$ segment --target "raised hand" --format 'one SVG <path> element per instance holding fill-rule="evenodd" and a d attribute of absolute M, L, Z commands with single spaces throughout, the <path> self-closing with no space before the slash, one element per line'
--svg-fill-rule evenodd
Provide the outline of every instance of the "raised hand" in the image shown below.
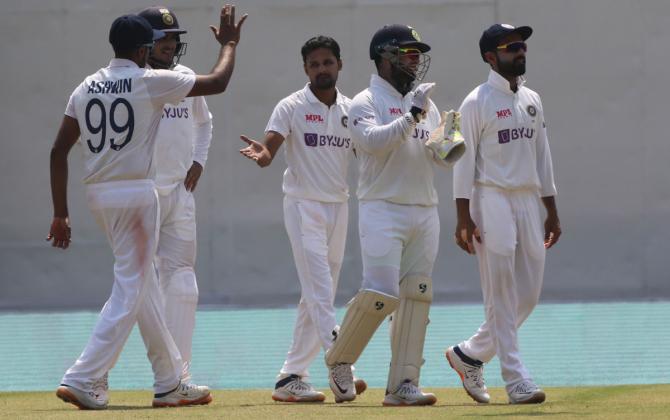
<path fill-rule="evenodd" d="M 218 29 L 213 26 L 209 26 L 217 40 L 222 46 L 230 42 L 239 43 L 241 27 L 248 16 L 247 14 L 243 15 L 237 24 L 235 22 L 235 5 L 226 4 L 221 10 L 220 19 L 220 24 Z"/>

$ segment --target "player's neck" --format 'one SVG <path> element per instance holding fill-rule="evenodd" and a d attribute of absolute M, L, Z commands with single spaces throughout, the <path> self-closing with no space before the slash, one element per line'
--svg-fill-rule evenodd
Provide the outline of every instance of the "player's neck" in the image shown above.
<path fill-rule="evenodd" d="M 319 101 L 323 103 L 329 107 L 336 103 L 337 96 L 337 91 L 335 87 L 326 89 L 315 89 L 310 83 L 310 89 L 311 91 Z"/>

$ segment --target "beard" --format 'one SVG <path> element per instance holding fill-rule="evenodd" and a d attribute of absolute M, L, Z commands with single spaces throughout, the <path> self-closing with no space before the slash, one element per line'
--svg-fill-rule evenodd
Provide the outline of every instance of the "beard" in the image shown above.
<path fill-rule="evenodd" d="M 336 84 L 336 79 L 327 74 L 323 74 L 317 76 L 312 84 L 314 88 L 321 90 L 325 90 L 334 88 Z"/>
<path fill-rule="evenodd" d="M 505 76 L 510 76 L 517 77 L 525 74 L 526 70 L 526 64 L 525 57 L 519 57 L 509 62 L 507 62 L 500 60 L 500 56 L 498 56 L 498 67 L 499 73 Z"/>
<path fill-rule="evenodd" d="M 410 74 L 406 71 L 401 69 L 395 65 L 392 65 L 391 70 L 391 77 L 393 81 L 392 85 L 404 96 L 412 90 L 415 80 L 415 75 Z"/>

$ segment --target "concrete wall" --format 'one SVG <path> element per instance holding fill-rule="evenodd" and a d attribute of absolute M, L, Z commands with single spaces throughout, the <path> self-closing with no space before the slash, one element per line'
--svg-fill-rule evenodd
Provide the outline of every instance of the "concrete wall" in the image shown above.
<path fill-rule="evenodd" d="M 238 11 L 251 15 L 243 31 L 235 73 L 228 92 L 208 100 L 214 116 L 215 132 L 206 171 L 197 192 L 199 252 L 197 268 L 202 304 L 281 305 L 298 301 L 299 288 L 282 220 L 281 175 L 285 166 L 283 157 L 263 171 L 238 155 L 240 133 L 260 138 L 275 102 L 305 85 L 299 50 L 305 40 L 318 33 L 334 36 L 342 46 L 344 66 L 338 86 L 350 96 L 366 87 L 374 65 L 366 57 L 371 34 L 384 23 L 406 23 L 414 26 L 433 48 L 428 79 L 439 83 L 434 99 L 442 109 L 456 108 L 467 93 L 486 78 L 487 67 L 479 57 L 477 42 L 483 28 L 496 21 L 534 26 L 528 49 L 528 86 L 542 93 L 559 191 L 558 204 L 564 232 L 561 242 L 548 254 L 544 300 L 670 299 L 670 275 L 666 269 L 670 196 L 670 142 L 666 133 L 667 68 L 670 63 L 670 2 L 663 0 L 498 0 L 466 1 L 334 0 L 315 2 L 303 0 L 241 0 Z M 109 26 L 116 16 L 148 6 L 151 2 L 87 0 L 7 0 L 0 16 L 0 55 L 3 59 L 0 90 L 5 96 L 0 117 L 2 150 L 0 157 L 2 212 L 0 219 L 0 309 L 99 307 L 112 287 L 112 254 L 86 207 L 83 197 L 81 162 L 77 149 L 72 154 L 69 198 L 74 240 L 69 251 L 54 250 L 44 240 L 52 216 L 48 172 L 48 154 L 70 92 L 86 76 L 106 64 L 113 53 L 107 41 Z M 455 219 L 451 194 L 451 173 L 440 172 L 435 181 L 441 198 L 442 244 L 434 274 L 437 301 L 480 301 L 481 295 L 475 261 L 455 247 L 452 238 Z M 203 74 L 213 65 L 218 47 L 206 26 L 216 23 L 220 4 L 210 0 L 166 1 L 177 14 L 190 46 L 183 62 Z M 352 198 L 349 236 L 338 296 L 340 305 L 353 295 L 359 285 L 361 268 L 357 231 L 356 200 Z M 350 180 L 355 185 L 355 169 Z"/>

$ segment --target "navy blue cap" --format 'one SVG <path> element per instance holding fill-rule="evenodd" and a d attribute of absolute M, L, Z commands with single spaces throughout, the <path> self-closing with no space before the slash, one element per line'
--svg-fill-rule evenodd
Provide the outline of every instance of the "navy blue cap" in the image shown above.
<path fill-rule="evenodd" d="M 484 53 L 490 51 L 495 51 L 501 39 L 509 34 L 516 33 L 520 35 L 524 41 L 530 37 L 533 32 L 532 28 L 528 26 L 515 27 L 508 24 L 494 24 L 484 31 L 479 42 L 481 58 L 484 58 Z"/>
<path fill-rule="evenodd" d="M 370 45 L 370 59 L 374 60 L 383 51 L 383 47 L 389 45 L 397 47 L 414 46 L 423 53 L 427 52 L 431 49 L 429 45 L 422 42 L 418 32 L 409 25 L 392 24 L 386 25 L 377 31 L 373 36 Z"/>
<path fill-rule="evenodd" d="M 151 6 L 139 12 L 138 15 L 144 17 L 154 29 L 157 29 L 167 33 L 185 34 L 187 31 L 180 28 L 176 15 L 170 10 L 164 6 Z"/>
<path fill-rule="evenodd" d="M 130 50 L 145 45 L 153 44 L 154 41 L 165 37 L 165 32 L 152 29 L 151 24 L 144 18 L 140 16 L 129 14 L 117 18 L 112 24 L 109 34 L 109 41 L 115 49 L 122 50 Z"/>

